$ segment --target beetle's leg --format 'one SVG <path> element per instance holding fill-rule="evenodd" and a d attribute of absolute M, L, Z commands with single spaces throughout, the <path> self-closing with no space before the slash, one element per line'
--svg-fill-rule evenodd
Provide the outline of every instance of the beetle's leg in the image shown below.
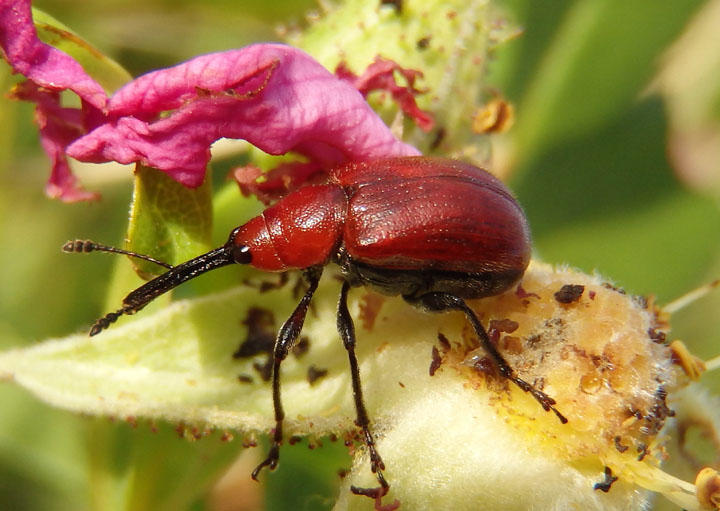
<path fill-rule="evenodd" d="M 386 467 L 376 449 L 374 438 L 370 429 L 370 420 L 364 404 L 358 363 L 355 351 L 356 340 L 354 323 L 349 313 L 347 305 L 347 295 L 351 285 L 344 280 L 338 304 L 337 327 L 349 358 L 354 401 L 357 415 L 356 425 L 362 429 L 364 440 L 368 450 L 372 472 L 375 474 L 380 486 L 376 488 L 362 488 L 351 486 L 351 491 L 356 494 L 378 499 L 388 493 L 389 486 L 384 477 L 382 471 Z"/>
<path fill-rule="evenodd" d="M 317 288 L 322 272 L 322 267 L 314 267 L 305 271 L 304 275 L 309 284 L 308 289 L 291 315 L 285 322 L 280 329 L 274 345 L 273 356 L 272 381 L 272 390 L 274 413 L 276 425 L 273 435 L 272 442 L 267 458 L 256 467 L 252 473 L 252 478 L 256 480 L 261 470 L 267 466 L 271 471 L 277 466 L 279 455 L 279 449 L 282 442 L 284 413 L 281 399 L 280 378 L 280 368 L 282 361 L 286 358 L 299 336 L 313 295 Z"/>
<path fill-rule="evenodd" d="M 544 410 L 548 411 L 552 410 L 563 424 L 568 420 L 553 406 L 557 403 L 554 399 L 527 382 L 518 377 L 512 368 L 491 342 L 487 333 L 474 312 L 463 299 L 449 293 L 439 292 L 431 292 L 417 298 L 411 297 L 404 297 L 407 301 L 418 304 L 429 311 L 436 311 L 457 310 L 463 312 L 471 324 L 486 351 L 494 361 L 498 368 L 501 375 L 512 382 L 524 391 L 529 393 L 540 403 Z"/>

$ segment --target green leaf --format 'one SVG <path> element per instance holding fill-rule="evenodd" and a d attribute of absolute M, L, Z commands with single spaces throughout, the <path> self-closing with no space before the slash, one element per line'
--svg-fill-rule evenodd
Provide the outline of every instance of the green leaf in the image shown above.
<path fill-rule="evenodd" d="M 62 410 L 50 408 L 31 398 L 23 388 L 3 384 L 0 388 L 0 401 L 3 407 L 0 422 L 0 489 L 3 505 L 7 509 L 41 509 L 49 511 L 64 511 L 70 509 L 83 509 L 87 507 L 86 497 L 88 489 L 84 447 L 81 435 L 84 430 L 84 419 Z"/>
<path fill-rule="evenodd" d="M 228 443 L 220 432 L 197 431 L 195 437 L 190 432 L 183 439 L 182 430 L 169 425 L 130 421 L 132 425 L 111 422 L 105 418 L 89 420 L 86 425 L 85 438 L 87 442 L 89 465 L 91 509 L 98 511 L 171 511 L 188 509 L 206 494 L 230 462 L 235 458 L 242 447 L 241 442 Z"/>
<path fill-rule="evenodd" d="M 515 61 L 516 71 L 521 82 L 517 83 L 524 91 L 518 105 L 518 121 L 515 136 L 518 162 L 531 162 L 537 155 L 559 143 L 566 143 L 620 117 L 651 79 L 662 51 L 682 29 L 690 16 L 703 2 L 696 0 L 686 0 L 662 3 L 646 1 L 636 2 L 583 0 L 571 3 L 561 15 L 561 22 L 550 32 L 539 22 L 547 5 L 540 3 L 529 3 L 525 10 L 528 34 L 517 41 L 531 60 L 520 58 Z"/>
<path fill-rule="evenodd" d="M 576 342 L 594 351 L 623 338 L 629 343 L 628 351 L 642 363 L 626 366 L 639 387 L 630 402 L 651 399 L 658 382 L 646 376 L 663 373 L 668 350 L 647 340 L 648 321 L 654 316 L 629 296 L 604 287 L 598 279 L 570 271 L 553 272 L 547 265 L 533 264 L 522 283 L 533 294 L 533 305 L 514 291 L 473 303 L 482 318 L 516 318 L 525 338 L 545 339 L 545 348 L 521 350 L 512 365 L 533 368 L 571 421 L 564 425 L 523 391 L 469 368 L 476 356 L 459 347 L 469 341 L 463 314 L 429 314 L 411 307 L 399 297 L 384 298 L 361 289 L 353 291 L 349 305 L 357 327 L 357 351 L 366 405 L 392 488 L 386 504 L 397 498 L 410 509 L 434 508 L 475 509 L 480 500 L 493 509 L 524 510 L 533 505 L 551 509 L 559 500 L 578 508 L 607 511 L 638 508 L 648 494 L 634 485 L 633 474 L 656 470 L 652 461 L 639 462 L 633 449 L 623 456 L 612 441 L 617 415 L 626 418 L 627 402 L 615 397 L 621 390 L 605 389 L 605 401 L 585 396 L 576 381 L 588 363 L 587 354 L 570 357 L 581 365 L 574 369 L 566 365 L 567 353 L 585 353 Z M 78 335 L 0 354 L 0 378 L 11 379 L 54 406 L 94 415 L 107 415 L 133 422 L 142 418 L 167 421 L 193 431 L 233 430 L 252 437 L 275 426 L 270 387 L 256 367 L 267 361 L 268 353 L 235 360 L 232 355 L 242 342 L 261 333 L 271 340 L 280 322 L 290 314 L 296 302 L 290 285 L 262 293 L 246 287 L 174 304 L 155 314 L 141 314 L 135 322 L 121 322 L 93 339 Z M 322 281 L 303 331 L 310 349 L 304 354 L 291 353 L 281 366 L 282 393 L 286 418 L 286 438 L 297 434 L 318 437 L 357 431 L 347 356 L 336 331 L 337 281 L 330 274 Z M 195 487 L 182 488 L 167 472 L 153 470 L 152 439 L 133 442 L 132 455 L 111 435 L 98 439 L 100 481 L 96 484 L 135 510 L 155 509 L 179 489 L 194 495 Z M 594 287 L 576 308 L 558 304 L 552 294 L 568 281 Z M 628 477 L 601 496 L 591 488 L 601 477 L 603 464 L 616 464 Z M 375 485 L 363 448 L 358 449 L 352 473 L 345 484 Z M 337 509 L 372 509 L 373 500 L 355 496 L 346 488 L 341 491 Z M 438 371 L 429 374 L 439 332 L 458 350 L 448 350 Z M 253 322 L 251 308 L 264 310 L 273 319 Z M 309 369 L 328 371 L 316 381 L 309 378 Z M 587 422 L 592 419 L 609 433 L 600 435 Z M 192 474 L 198 458 L 190 454 Z M 626 345 L 612 348 L 621 356 Z M 160 437 L 162 453 L 169 443 Z"/>
<path fill-rule="evenodd" d="M 235 360 L 232 355 L 247 335 L 247 329 L 243 324 L 251 307 L 259 307 L 272 311 L 278 323 L 290 314 L 293 304 L 289 287 L 260 294 L 246 286 L 206 297 L 176 302 L 156 314 L 139 314 L 135 321 L 122 321 L 93 339 L 82 334 L 3 354 L 0 372 L 36 393 L 43 399 L 56 406 L 86 413 L 124 418 L 129 416 L 163 419 L 173 423 L 199 424 L 217 428 L 232 428 L 242 431 L 268 431 L 271 426 L 271 404 L 268 385 L 259 378 L 253 366 L 254 359 Z M 344 357 L 335 329 L 333 297 L 321 294 L 315 305 L 325 313 L 317 320 L 308 321 L 308 334 L 313 341 L 324 366 L 335 364 L 343 367 Z M 305 403 L 301 413 L 306 416 L 318 415 L 323 408 L 322 400 L 308 399 L 310 389 L 305 373 L 309 359 L 302 364 L 289 360 L 283 369 L 288 402 Z M 326 381 L 344 379 L 344 372 L 338 367 Z M 256 383 L 248 384 L 237 381 L 240 374 L 252 375 Z M 325 360 L 322 349 L 329 349 L 335 354 Z M 321 430 L 330 430 L 327 423 Z"/>
<path fill-rule="evenodd" d="M 664 137 L 666 132 L 663 108 L 658 98 L 648 98 L 632 106 L 616 123 L 575 140 L 566 140 L 534 160 L 515 188 L 531 222 L 536 250 L 544 260 L 559 263 L 568 262 L 589 272 L 596 270 L 613 277 L 619 284 L 634 292 L 655 294 L 663 301 L 668 301 L 713 276 L 706 271 L 720 255 L 720 210 L 714 201 L 691 192 L 678 183 L 666 159 Z"/>
<path fill-rule="evenodd" d="M 178 183 L 162 172 L 138 164 L 135 173 L 135 184 L 128 231 L 128 249 L 140 253 L 150 255 L 169 264 L 179 264 L 209 250 L 211 244 L 212 226 L 211 179 L 207 175 L 204 184 L 194 190 Z M 133 263 L 140 274 L 156 275 L 166 270 L 150 262 L 133 259 Z"/>
<path fill-rule="evenodd" d="M 130 81 L 132 77 L 120 64 L 104 54 L 66 26 L 48 14 L 38 9 L 32 8 L 33 18 L 40 40 L 66 53 L 79 62 L 87 73 L 92 77 L 110 94 L 126 83 Z"/>

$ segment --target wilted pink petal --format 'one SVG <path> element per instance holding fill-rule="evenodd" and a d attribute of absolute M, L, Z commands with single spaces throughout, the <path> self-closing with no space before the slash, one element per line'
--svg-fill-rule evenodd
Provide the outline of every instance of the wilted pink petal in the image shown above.
<path fill-rule="evenodd" d="M 98 193 L 86 191 L 79 183 L 77 179 L 72 173 L 65 155 L 66 142 L 62 142 L 63 127 L 58 125 L 53 119 L 44 118 L 45 112 L 38 108 L 36 112 L 36 118 L 40 126 L 40 135 L 43 148 L 51 160 L 52 164 L 51 174 L 45 187 L 45 193 L 52 198 L 57 198 L 68 203 L 91 200 L 96 200 L 101 197 Z"/>
<path fill-rule="evenodd" d="M 70 89 L 95 108 L 103 109 L 108 98 L 101 86 L 87 74 L 79 64 L 70 56 L 40 41 L 33 23 L 29 0 L 0 0 L 0 44 L 7 60 L 16 72 L 23 75 L 41 87 L 57 91 Z"/>
<path fill-rule="evenodd" d="M 257 167 L 253 165 L 249 165 L 233 169 L 232 176 L 238 184 L 243 196 L 255 195 L 262 203 L 269 204 L 276 201 L 301 185 L 310 182 L 315 178 L 322 179 L 326 170 L 316 163 L 310 162 L 285 162 L 264 173 Z M 262 181 L 257 180 L 262 177 Z"/>
<path fill-rule="evenodd" d="M 405 114 L 409 116 L 426 132 L 431 130 L 434 124 L 434 120 L 431 114 L 420 109 L 415 100 L 415 96 L 422 92 L 414 87 L 415 80 L 423 75 L 420 71 L 403 68 L 393 61 L 378 56 L 371 65 L 367 67 L 361 76 L 357 76 L 343 63 L 339 64 L 334 72 L 337 76 L 348 81 L 365 96 L 374 91 L 385 91 L 389 92 Z M 408 85 L 402 86 L 397 83 L 394 76 L 395 71 L 399 72 L 405 79 Z"/>
<path fill-rule="evenodd" d="M 35 120 L 39 128 L 41 143 L 52 163 L 52 171 L 45 190 L 47 195 L 53 198 L 58 198 L 66 202 L 75 202 L 100 198 L 98 194 L 86 191 L 78 184 L 76 177 L 72 174 L 65 155 L 65 149 L 70 143 L 85 133 L 84 123 L 85 115 L 81 110 L 72 108 L 64 108 L 60 106 L 59 93 L 40 88 L 32 82 L 26 80 L 13 88 L 11 94 L 13 98 L 36 103 Z"/>
<path fill-rule="evenodd" d="M 61 152 L 61 148 L 56 145 L 51 150 L 48 146 L 52 143 L 52 139 L 43 137 L 43 147 L 53 161 L 51 175 L 45 187 L 45 192 L 48 197 L 60 199 L 64 202 L 70 203 L 93 200 L 99 200 L 100 194 L 93 192 L 89 192 L 79 185 L 77 178 L 72 173 L 68 164 L 67 160 Z M 49 143 L 45 143 L 46 139 Z"/>
<path fill-rule="evenodd" d="M 275 44 L 258 44 L 244 48 L 202 56 L 168 69 L 152 72 L 131 82 L 116 93 L 107 105 L 110 121 L 69 146 L 68 154 L 80 160 L 92 162 L 117 161 L 121 163 L 139 162 L 165 171 L 175 179 L 188 186 L 198 186 L 203 181 L 211 143 L 220 138 L 244 139 L 271 155 L 294 151 L 305 155 L 315 164 L 326 167 L 348 160 L 365 160 L 379 157 L 420 154 L 415 148 L 399 141 L 369 107 L 360 93 L 347 82 L 337 78 L 304 52 L 287 46 Z"/>
<path fill-rule="evenodd" d="M 37 103 L 35 117 L 39 128 L 42 145 L 52 162 L 52 171 L 46 189 L 47 195 L 67 202 L 94 199 L 99 195 L 82 190 L 70 170 L 65 153 L 66 147 L 73 141 L 86 133 L 88 127 L 97 125 L 103 118 L 102 110 L 107 102 L 107 96 L 99 84 L 92 79 L 72 57 L 40 41 L 33 23 L 29 0 L 0 0 L 0 45 L 6 58 L 15 72 L 23 74 L 29 80 L 17 85 L 11 93 L 15 98 Z M 72 90 L 80 97 L 83 109 L 61 108 L 59 91 Z"/>
<path fill-rule="evenodd" d="M 256 184 L 257 180 L 263 175 L 263 171 L 258 166 L 251 164 L 241 166 L 233 169 L 228 177 L 235 180 L 239 187 L 241 192 L 245 196 L 253 195 L 255 191 L 253 188 Z"/>

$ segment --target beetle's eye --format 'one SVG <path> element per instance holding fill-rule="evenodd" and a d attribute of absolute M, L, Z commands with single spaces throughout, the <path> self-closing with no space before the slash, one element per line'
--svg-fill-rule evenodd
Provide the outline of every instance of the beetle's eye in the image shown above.
<path fill-rule="evenodd" d="M 232 250 L 232 255 L 235 262 L 239 264 L 248 264 L 252 261 L 252 256 L 249 247 L 245 245 L 233 245 Z"/>

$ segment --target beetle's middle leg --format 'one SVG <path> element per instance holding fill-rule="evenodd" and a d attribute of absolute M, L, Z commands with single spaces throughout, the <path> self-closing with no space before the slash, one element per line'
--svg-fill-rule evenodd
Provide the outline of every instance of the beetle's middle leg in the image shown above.
<path fill-rule="evenodd" d="M 271 471 L 276 467 L 279 459 L 279 450 L 283 437 L 283 431 L 284 411 L 281 399 L 280 376 L 280 365 L 295 344 L 299 336 L 307 314 L 310 302 L 317 288 L 322 272 L 322 267 L 314 267 L 305 271 L 305 277 L 309 284 L 308 289 L 291 315 L 285 322 L 280 329 L 274 345 L 273 354 L 272 383 L 272 390 L 274 413 L 276 425 L 273 435 L 272 442 L 267 458 L 258 465 L 252 473 L 252 478 L 256 480 L 261 470 L 267 466 Z"/>
<path fill-rule="evenodd" d="M 349 313 L 347 305 L 347 295 L 351 285 L 344 280 L 338 304 L 337 325 L 338 330 L 348 354 L 350 366 L 353 394 L 357 416 L 356 425 L 361 428 L 370 458 L 371 469 L 381 486 L 376 488 L 362 488 L 351 486 L 351 491 L 356 494 L 368 496 L 377 500 L 386 495 L 390 487 L 382 474 L 385 466 L 376 448 L 374 438 L 370 429 L 370 421 L 363 399 L 358 362 L 355 351 L 356 340 L 354 323 Z"/>
<path fill-rule="evenodd" d="M 455 310 L 463 312 L 471 324 L 484 348 L 493 360 L 498 368 L 501 375 L 512 382 L 524 391 L 530 393 L 546 411 L 552 410 L 563 424 L 568 420 L 553 406 L 557 403 L 554 399 L 517 376 L 515 372 L 493 344 L 484 328 L 473 311 L 462 298 L 446 292 L 430 292 L 416 298 L 405 296 L 406 301 L 418 305 L 429 311 L 437 312 L 451 310 Z"/>

